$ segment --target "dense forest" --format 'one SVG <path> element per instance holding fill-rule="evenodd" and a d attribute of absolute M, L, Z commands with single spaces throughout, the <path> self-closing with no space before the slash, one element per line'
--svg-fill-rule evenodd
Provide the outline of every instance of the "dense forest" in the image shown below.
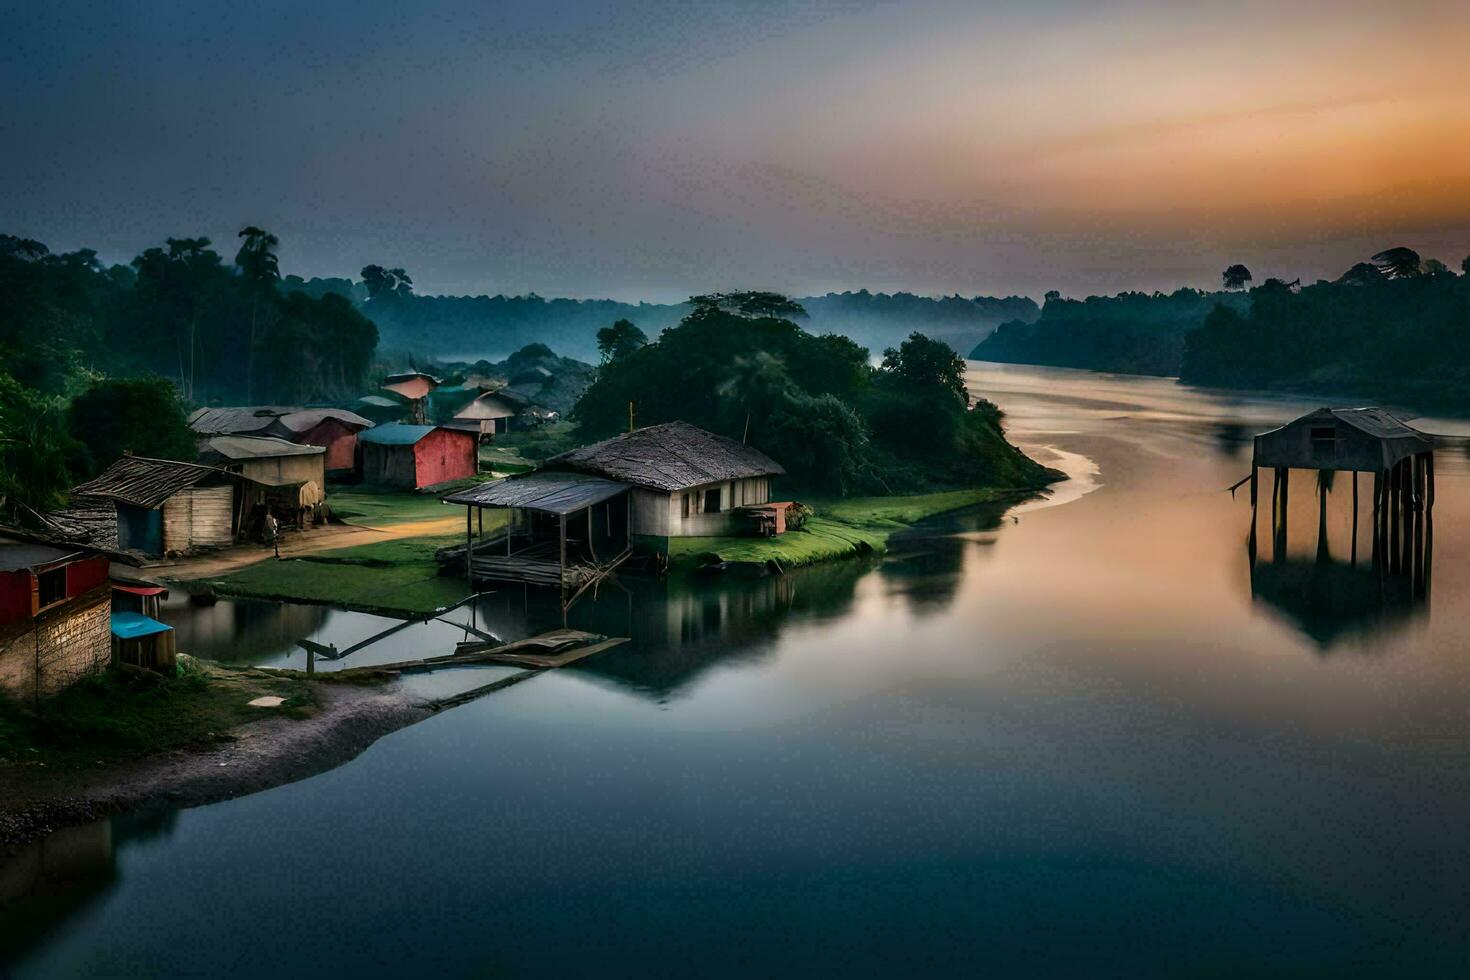
<path fill-rule="evenodd" d="M 972 359 L 1012 363 L 1027 363 L 1127 373 L 1171 376 L 1179 374 L 1187 333 L 1201 326 L 1212 310 L 1219 306 L 1240 310 L 1249 306 L 1249 298 L 1242 292 L 1209 292 L 1184 287 L 1170 294 L 1127 292 L 1108 297 L 1090 296 L 1083 300 L 1065 299 L 1055 292 L 1047 293 L 1039 319 L 1030 323 L 1015 321 L 1002 325 L 969 353 Z"/>
<path fill-rule="evenodd" d="M 1464 410 L 1470 407 L 1470 257 L 1463 262 L 1461 276 L 1434 260 L 1423 260 L 1409 249 L 1399 248 L 1377 254 L 1372 262 L 1358 264 L 1338 279 L 1303 287 L 1271 280 L 1251 291 L 1249 308 L 1219 307 L 1188 337 L 1180 371 L 1181 380 L 1196 384 L 1359 394 L 1424 410 Z"/>
<path fill-rule="evenodd" d="M 1049 292 L 1038 322 L 1004 324 L 970 353 L 976 359 L 1180 377 L 1184 382 L 1215 386 L 1265 388 L 1372 398 L 1422 410 L 1466 411 L 1470 404 L 1470 257 L 1460 263 L 1461 275 L 1437 259 L 1424 259 L 1411 249 L 1397 246 L 1378 253 L 1335 278 L 1308 285 L 1271 278 L 1250 289 L 1253 278 L 1246 265 L 1232 265 L 1222 273 L 1220 292 L 1182 289 L 1170 294 L 1127 293 L 1076 301 Z"/>
<path fill-rule="evenodd" d="M 360 305 L 380 328 L 384 350 L 470 360 L 502 356 L 529 343 L 543 343 L 568 356 L 590 360 L 595 354 L 593 339 L 597 330 L 617 320 L 631 321 L 651 337 L 680 321 L 690 310 L 689 304 L 629 304 L 606 300 L 545 299 L 539 296 L 432 296 L 415 294 L 411 277 L 403 270 L 368 266 L 361 281 L 340 278 L 303 280 L 289 276 L 280 287 L 314 296 L 338 294 Z M 1026 297 L 923 297 L 908 293 L 884 294 L 861 290 L 799 299 L 805 324 L 816 333 L 840 333 L 871 349 L 884 349 L 917 330 L 965 352 L 1003 321 L 1031 322 L 1041 313 L 1033 300 Z"/>
<path fill-rule="evenodd" d="M 769 294 L 695 296 L 686 317 L 651 343 L 610 344 L 596 379 L 572 412 L 584 439 L 608 437 L 626 429 L 630 402 L 639 426 L 680 419 L 755 445 L 788 467 L 793 486 L 801 492 L 884 493 L 968 486 L 1037 486 L 1052 474 L 1004 441 L 999 410 L 986 400 L 971 400 L 964 385 L 964 362 L 949 346 L 916 333 L 886 351 L 879 367 L 870 366 L 868 350 L 843 335 L 810 333 L 793 321 L 805 312 L 800 304 Z"/>
<path fill-rule="evenodd" d="M 302 403 L 359 394 L 373 364 L 378 332 L 372 322 L 344 297 L 281 291 L 275 237 L 258 228 L 242 229 L 233 262 L 229 262 L 204 238 L 173 238 L 136 256 L 128 265 L 104 266 L 90 249 L 57 255 L 35 240 L 0 234 L 0 447 L 0 518 L 23 522 L 61 501 L 60 492 L 127 452 L 192 460 L 195 448 L 184 422 L 186 405 L 216 403 Z"/>

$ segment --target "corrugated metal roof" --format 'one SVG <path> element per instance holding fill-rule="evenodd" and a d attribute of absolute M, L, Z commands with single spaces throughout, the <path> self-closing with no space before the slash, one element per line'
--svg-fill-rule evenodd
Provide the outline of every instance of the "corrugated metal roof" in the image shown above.
<path fill-rule="evenodd" d="M 784 474 L 784 469 L 759 450 L 681 421 L 676 421 L 640 429 L 556 456 L 547 462 L 546 469 L 568 469 L 591 473 L 663 491 L 675 491 L 701 485 L 743 478 Z"/>
<path fill-rule="evenodd" d="M 362 428 L 372 427 L 372 421 L 345 409 L 335 408 L 308 408 L 273 406 L 255 407 L 214 407 L 198 409 L 189 416 L 189 424 L 193 431 L 204 435 L 253 434 L 272 434 L 281 435 L 305 432 L 329 418 Z"/>
<path fill-rule="evenodd" d="M 358 404 L 376 407 L 397 408 L 401 408 L 405 407 L 401 401 L 397 401 L 389 397 L 377 395 L 367 395 L 358 399 Z"/>
<path fill-rule="evenodd" d="M 98 477 L 72 490 L 73 497 L 101 497 L 155 510 L 176 493 L 207 481 L 228 479 L 231 475 L 216 467 L 193 463 L 153 459 L 139 456 L 126 456 L 114 463 Z"/>
<path fill-rule="evenodd" d="M 430 425 L 412 425 L 400 423 L 388 423 L 364 432 L 360 435 L 359 440 L 366 443 L 382 445 L 413 445 L 441 426 Z"/>
<path fill-rule="evenodd" d="M 486 507 L 512 507 L 562 515 L 572 513 L 614 497 L 631 489 L 630 485 L 594 476 L 540 472 L 521 477 L 512 477 L 491 481 L 444 497 L 445 502 Z"/>
<path fill-rule="evenodd" d="M 203 449 L 229 460 L 237 460 L 320 454 L 325 452 L 325 447 L 293 443 L 283 439 L 272 437 L 236 435 L 221 435 L 205 441 Z"/>
<path fill-rule="evenodd" d="M 81 554 L 78 550 L 60 548 L 41 543 L 0 536 L 0 571 L 15 571 L 23 569 L 32 569 Z"/>

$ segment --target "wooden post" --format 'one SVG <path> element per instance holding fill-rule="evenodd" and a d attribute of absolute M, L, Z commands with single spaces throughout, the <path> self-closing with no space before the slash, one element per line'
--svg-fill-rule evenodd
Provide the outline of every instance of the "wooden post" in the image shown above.
<path fill-rule="evenodd" d="M 1384 558 L 1384 548 L 1386 537 L 1385 512 L 1385 473 L 1381 469 L 1374 472 L 1373 485 L 1373 528 L 1372 551 L 1374 564 L 1380 564 Z"/>
<path fill-rule="evenodd" d="M 567 552 L 567 522 L 565 514 L 560 514 L 559 519 L 559 578 L 563 585 L 565 581 L 565 571 Z"/>
<path fill-rule="evenodd" d="M 1401 565 L 1401 532 L 1403 499 L 1402 486 L 1403 469 L 1401 460 L 1390 470 L 1389 492 L 1390 496 L 1389 559 L 1391 572 L 1399 572 Z"/>
<path fill-rule="evenodd" d="M 1256 464 L 1253 457 L 1249 484 L 1250 488 L 1250 502 L 1251 524 L 1248 542 L 1248 555 L 1253 565 L 1257 550 L 1257 503 L 1258 493 Z"/>
<path fill-rule="evenodd" d="M 1351 543 L 1351 566 L 1356 567 L 1359 505 L 1358 472 L 1354 469 L 1351 473 L 1352 481 L 1352 513 L 1351 518 L 1352 522 Z"/>
<path fill-rule="evenodd" d="M 466 506 L 466 570 L 467 582 L 473 585 L 473 575 L 472 566 L 473 554 L 472 519 L 471 508 Z"/>
<path fill-rule="evenodd" d="M 594 564 L 597 564 L 597 558 L 594 541 L 593 520 L 593 509 L 590 504 L 586 510 L 587 520 L 587 530 L 588 538 L 587 545 Z"/>

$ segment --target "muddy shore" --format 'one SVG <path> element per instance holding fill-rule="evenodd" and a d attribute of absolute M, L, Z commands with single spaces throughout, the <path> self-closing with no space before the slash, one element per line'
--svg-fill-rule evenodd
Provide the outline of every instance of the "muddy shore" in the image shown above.
<path fill-rule="evenodd" d="M 383 736 L 433 716 L 442 705 L 411 694 L 397 681 L 384 686 L 369 687 L 324 683 L 320 685 L 321 708 L 309 718 L 271 717 L 234 729 L 227 738 L 213 747 L 173 750 L 105 768 L 62 771 L 32 766 L 0 766 L 0 854 L 64 827 L 82 824 L 127 811 L 184 808 L 230 799 L 313 776 L 350 761 Z"/>

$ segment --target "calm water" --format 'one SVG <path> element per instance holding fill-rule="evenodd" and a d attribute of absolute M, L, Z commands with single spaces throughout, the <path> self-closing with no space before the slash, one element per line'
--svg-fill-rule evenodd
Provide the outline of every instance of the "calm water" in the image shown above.
<path fill-rule="evenodd" d="M 1287 560 L 1253 572 L 1246 555 L 1249 506 L 1223 490 L 1245 474 L 1249 435 L 1312 406 L 1281 399 L 1201 393 L 1162 381 L 977 365 L 971 381 L 1008 411 L 1012 435 L 1078 474 L 1051 505 L 958 515 L 901 541 L 886 561 L 669 593 L 644 583 L 579 610 L 584 624 L 636 640 L 579 668 L 557 671 L 392 735 L 340 770 L 228 803 L 75 831 L 0 871 L 0 881 L 31 896 L 0 911 L 0 933 L 19 977 L 100 974 L 400 974 L 829 975 L 1462 975 L 1466 965 L 1470 806 L 1469 479 L 1463 451 L 1441 452 L 1429 595 L 1354 592 L 1342 487 L 1328 498 L 1329 553 L 1316 565 L 1318 504 L 1307 483 L 1294 484 Z M 387 624 L 328 610 L 221 605 L 209 611 L 173 610 L 183 649 L 256 662 L 299 662 L 298 638 L 345 646 Z M 521 595 L 494 595 L 473 611 L 475 625 L 509 636 L 534 627 L 540 612 Z M 435 622 L 394 636 L 374 658 L 436 652 L 464 629 Z M 1440 419 L 1433 431 L 1470 431 Z"/>

